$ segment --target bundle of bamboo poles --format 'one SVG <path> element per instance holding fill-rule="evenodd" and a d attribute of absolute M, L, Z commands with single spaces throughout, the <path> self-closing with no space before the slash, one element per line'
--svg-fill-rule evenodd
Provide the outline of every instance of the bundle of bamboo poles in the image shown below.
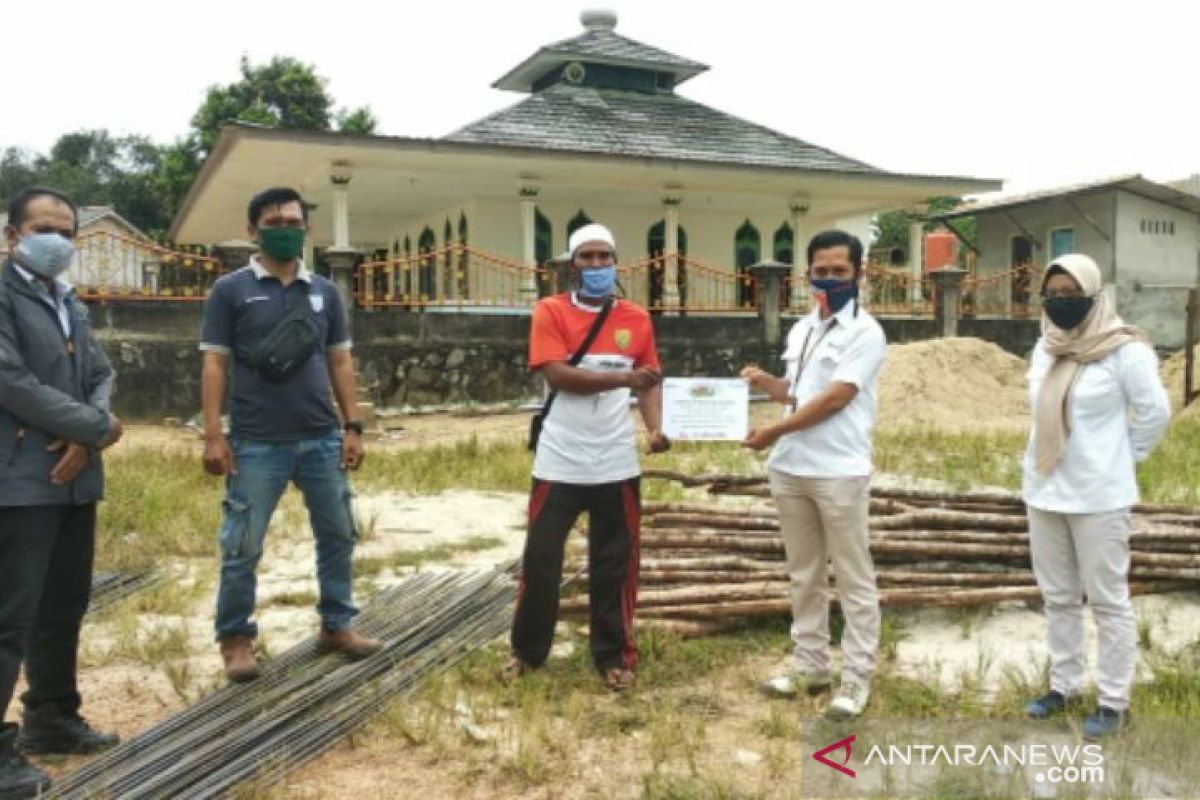
<path fill-rule="evenodd" d="M 736 626 L 747 617 L 786 616 L 791 610 L 778 519 L 763 478 L 740 475 L 691 476 L 673 472 L 647 471 L 643 477 L 674 479 L 688 486 L 707 486 L 710 493 L 769 498 L 743 506 L 678 503 L 647 504 L 643 507 L 638 618 L 686 634 L 702 634 Z M 875 563 L 881 602 L 886 607 L 964 607 L 1012 601 L 1035 603 L 1042 599 L 1031 569 L 1026 509 L 1018 494 L 994 491 L 956 492 L 900 488 L 871 488 L 869 545 Z M 1134 508 L 1129 587 L 1135 595 L 1200 588 L 1200 509 L 1179 506 L 1141 505 Z M 587 598 L 584 594 L 564 598 L 562 611 L 569 616 L 586 614 Z M 575 567 L 587 576 L 583 559 L 574 553 Z M 831 600 L 836 603 L 836 579 L 831 582 Z"/>
<path fill-rule="evenodd" d="M 163 578 L 155 569 L 129 572 L 112 571 L 108 572 L 96 572 L 92 577 L 91 595 L 88 609 L 89 613 L 98 613 L 125 599 L 135 593 L 161 583 Z"/>
<path fill-rule="evenodd" d="M 381 652 L 352 664 L 335 654 L 322 654 L 311 637 L 265 664 L 262 676 L 253 682 L 226 686 L 57 780 L 48 797 L 69 800 L 116 797 L 125 800 L 199 800 L 216 797 L 259 796 L 291 771 L 342 741 L 387 707 L 389 700 L 414 689 L 421 681 L 495 639 L 511 625 L 515 563 L 493 571 L 417 573 L 396 586 L 377 594 L 356 621 L 356 628 L 382 642 Z M 245 783 L 253 781 L 255 792 L 249 792 Z"/>

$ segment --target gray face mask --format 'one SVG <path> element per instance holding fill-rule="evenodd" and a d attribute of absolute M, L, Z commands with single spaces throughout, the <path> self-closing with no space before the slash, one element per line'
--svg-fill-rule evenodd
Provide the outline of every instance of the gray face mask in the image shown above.
<path fill-rule="evenodd" d="M 14 261 L 24 268 L 38 277 L 49 280 L 55 279 L 68 269 L 75 255 L 75 248 L 72 242 L 57 233 L 35 233 L 22 236 L 12 254 Z"/>

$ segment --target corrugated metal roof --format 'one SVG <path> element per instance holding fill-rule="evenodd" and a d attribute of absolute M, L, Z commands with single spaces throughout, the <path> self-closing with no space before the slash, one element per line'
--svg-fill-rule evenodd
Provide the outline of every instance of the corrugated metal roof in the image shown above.
<path fill-rule="evenodd" d="M 1200 197 L 1167 185 L 1152 182 L 1137 174 L 1131 174 L 1106 178 L 1093 181 L 1034 191 L 1022 194 L 998 197 L 983 197 L 962 205 L 946 213 L 935 215 L 935 219 L 950 219 L 1022 206 L 1060 197 L 1119 189 L 1200 215 Z"/>

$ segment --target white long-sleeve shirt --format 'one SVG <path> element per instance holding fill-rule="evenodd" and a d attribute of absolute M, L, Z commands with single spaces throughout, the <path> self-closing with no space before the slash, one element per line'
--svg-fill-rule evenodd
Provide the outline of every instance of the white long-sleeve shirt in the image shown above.
<path fill-rule="evenodd" d="M 1141 342 L 1129 342 L 1098 361 L 1083 366 L 1071 392 L 1068 411 L 1069 431 L 1063 458 L 1049 475 L 1040 475 L 1036 469 L 1036 413 L 1024 460 L 1023 498 L 1028 505 L 1046 511 L 1077 514 L 1113 511 L 1131 506 L 1139 501 L 1134 465 L 1147 458 L 1162 437 L 1170 419 L 1170 404 L 1158 372 L 1158 359 L 1152 348 Z M 1031 408 L 1036 409 L 1038 394 L 1044 378 L 1055 359 L 1045 350 L 1043 340 L 1035 346 L 1027 376 Z"/>

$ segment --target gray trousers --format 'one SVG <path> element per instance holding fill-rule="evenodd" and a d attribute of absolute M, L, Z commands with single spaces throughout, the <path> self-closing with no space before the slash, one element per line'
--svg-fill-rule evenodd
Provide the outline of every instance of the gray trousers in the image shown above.
<path fill-rule="evenodd" d="M 1028 508 L 1033 571 L 1044 598 L 1050 666 L 1050 688 L 1069 696 L 1082 692 L 1086 662 L 1084 647 L 1084 597 L 1091 609 L 1098 636 L 1097 679 L 1100 705 L 1119 711 L 1128 710 L 1136 662 L 1136 628 L 1127 580 L 1130 563 L 1129 537 L 1131 524 L 1129 509 L 1093 514 L 1064 514 Z"/>
<path fill-rule="evenodd" d="M 829 564 L 832 560 L 838 598 L 846 622 L 842 638 L 843 680 L 868 684 L 874 671 L 880 635 L 880 609 L 873 564 L 868 545 L 869 478 L 813 478 L 793 476 L 776 470 L 769 470 L 769 483 L 779 514 L 791 594 L 793 619 L 791 629 L 796 669 L 806 672 L 829 670 Z"/>

